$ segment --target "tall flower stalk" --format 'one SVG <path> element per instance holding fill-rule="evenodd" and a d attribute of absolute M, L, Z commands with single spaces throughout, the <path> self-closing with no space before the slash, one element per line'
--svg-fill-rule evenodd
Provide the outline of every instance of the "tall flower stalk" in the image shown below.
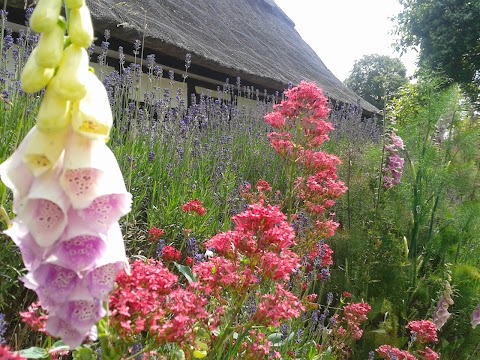
<path fill-rule="evenodd" d="M 288 90 L 285 94 L 287 99 L 275 106 L 273 111 L 265 116 L 265 122 L 280 131 L 268 133 L 268 137 L 272 146 L 279 155 L 287 161 L 289 169 L 289 185 L 286 197 L 286 208 L 288 221 L 294 221 L 301 209 L 307 213 L 313 225 L 298 244 L 305 251 L 312 249 L 319 240 L 332 236 L 339 224 L 328 218 L 327 211 L 333 207 L 336 199 L 348 190 L 336 175 L 336 166 L 341 163 L 339 157 L 317 150 L 323 143 L 329 140 L 329 132 L 333 129 L 333 125 L 326 120 L 329 112 L 326 98 L 320 89 L 314 83 L 301 82 L 298 86 Z"/>
<path fill-rule="evenodd" d="M 103 85 L 89 68 L 86 49 L 93 40 L 93 30 L 89 10 L 84 1 L 67 1 L 68 24 L 60 15 L 62 1 L 39 0 L 30 20 L 30 27 L 41 35 L 39 43 L 30 56 L 21 75 L 21 87 L 24 92 L 33 93 L 46 89 L 37 117 L 36 123 L 13 154 L 0 167 L 0 175 L 3 182 L 13 193 L 13 211 L 16 215 L 6 233 L 20 249 L 27 274 L 22 279 L 26 287 L 35 291 L 48 315 L 46 330 L 52 336 L 59 337 L 72 349 L 78 346 L 88 337 L 95 337 L 95 325 L 106 313 L 103 305 L 113 287 L 117 274 L 128 267 L 122 235 L 118 219 L 130 211 L 131 195 L 127 192 L 119 167 L 113 154 L 106 144 L 113 121 L 107 94 Z M 65 29 L 69 36 L 64 41 Z"/>

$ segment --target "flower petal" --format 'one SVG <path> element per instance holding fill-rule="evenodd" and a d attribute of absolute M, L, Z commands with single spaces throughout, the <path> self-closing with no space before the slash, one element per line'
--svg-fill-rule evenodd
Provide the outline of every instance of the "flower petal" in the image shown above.
<path fill-rule="evenodd" d="M 37 127 L 42 131 L 48 133 L 55 132 L 61 130 L 65 130 L 69 124 L 71 119 L 70 112 L 71 102 L 59 95 L 54 86 L 51 83 L 47 88 L 41 104 L 40 105 L 37 116 Z"/>
<path fill-rule="evenodd" d="M 90 140 L 80 135 L 73 133 L 68 138 L 65 152 L 64 165 L 64 170 L 60 182 L 65 192 L 71 201 L 73 208 L 78 209 L 84 209 L 91 205 L 94 200 L 101 196 L 113 194 L 122 194 L 126 196 L 127 192 L 122 175 L 115 157 L 111 150 L 105 144 L 103 140 Z"/>
<path fill-rule="evenodd" d="M 81 280 L 74 271 L 55 265 L 46 263 L 41 265 L 32 272 L 29 272 L 22 280 L 27 288 L 34 290 L 37 294 L 39 299 L 42 303 L 42 307 L 48 310 L 52 309 L 56 305 L 66 302 Z"/>
<path fill-rule="evenodd" d="M 29 271 L 38 267 L 43 259 L 45 258 L 47 253 L 47 249 L 41 247 L 37 244 L 32 236 L 29 232 L 27 227 L 16 218 L 12 222 L 12 226 L 3 233 L 8 236 L 13 240 L 15 244 L 19 247 L 22 257 L 25 268 Z"/>
<path fill-rule="evenodd" d="M 85 77 L 87 89 L 87 95 L 81 100 L 74 104 L 72 111 L 72 126 L 75 131 L 91 139 L 108 139 L 109 133 L 113 123 L 113 119 L 109 99 L 105 87 L 95 74 L 89 71 Z"/>
<path fill-rule="evenodd" d="M 101 300 L 105 302 L 108 298 L 109 293 L 113 290 L 116 278 L 119 272 L 125 268 L 125 264 L 120 262 L 115 263 L 111 263 L 97 268 L 88 273 L 86 277 L 88 290 L 92 296 Z"/>
<path fill-rule="evenodd" d="M 60 307 L 55 313 L 58 317 L 70 324 L 82 333 L 87 333 L 96 323 L 99 320 L 106 315 L 106 312 L 102 305 L 102 301 L 95 299 L 91 299 L 87 300 L 75 300 L 67 302 Z"/>
<path fill-rule="evenodd" d="M 32 129 L 23 157 L 24 161 L 32 172 L 34 176 L 38 176 L 52 168 L 60 157 L 64 149 L 66 138 L 66 131 L 59 131 L 47 134 L 38 130 L 36 126 Z"/>
<path fill-rule="evenodd" d="M 60 337 L 65 344 L 72 350 L 81 345 L 84 340 L 88 335 L 91 331 L 91 328 L 87 331 L 81 331 L 77 329 L 75 325 L 68 322 L 54 315 L 49 315 L 46 326 L 46 332 L 54 337 Z"/>
<path fill-rule="evenodd" d="M 87 208 L 77 211 L 78 216 L 83 220 L 86 227 L 93 229 L 97 231 L 104 232 L 114 223 L 118 221 L 121 217 L 127 214 L 131 209 L 132 196 L 129 192 L 124 194 L 113 194 L 101 196 L 93 200 L 93 202 Z"/>
<path fill-rule="evenodd" d="M 58 185 L 57 179 L 52 170 L 35 179 L 33 183 L 30 192 L 25 200 L 25 204 L 19 213 L 19 217 L 25 222 L 38 245 L 45 247 L 51 246 L 60 238 L 67 224 L 67 212 L 69 205 L 68 199 Z"/>
<path fill-rule="evenodd" d="M 57 246 L 52 256 L 47 261 L 53 264 L 59 265 L 77 272 L 88 270 L 94 267 L 98 258 L 100 258 L 106 249 L 106 244 L 104 239 L 100 235 L 89 232 L 81 231 L 71 231 L 67 228 L 66 233 Z"/>
<path fill-rule="evenodd" d="M 25 150 L 32 135 L 35 130 L 32 129 L 26 136 L 17 149 L 9 158 L 0 165 L 0 178 L 5 185 L 13 191 L 13 211 L 17 214 L 23 203 L 23 199 L 28 193 L 33 182 L 34 178 L 33 174 L 23 161 Z"/>

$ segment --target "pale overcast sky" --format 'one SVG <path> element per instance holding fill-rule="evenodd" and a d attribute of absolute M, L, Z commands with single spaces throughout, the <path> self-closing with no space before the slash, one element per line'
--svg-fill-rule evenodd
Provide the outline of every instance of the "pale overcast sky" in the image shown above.
<path fill-rule="evenodd" d="M 395 57 L 400 57 L 392 45 L 394 41 L 394 35 L 390 34 L 394 27 L 394 23 L 389 18 L 395 15 L 400 11 L 401 7 L 396 0 L 274 0 L 277 4 L 289 17 L 295 24 L 296 30 L 309 45 L 313 48 L 330 71 L 341 81 L 345 80 L 349 75 L 355 61 L 361 59 L 363 55 L 377 54 Z M 412 75 L 416 67 L 416 52 L 412 51 L 400 58 L 407 69 L 407 76 Z"/>

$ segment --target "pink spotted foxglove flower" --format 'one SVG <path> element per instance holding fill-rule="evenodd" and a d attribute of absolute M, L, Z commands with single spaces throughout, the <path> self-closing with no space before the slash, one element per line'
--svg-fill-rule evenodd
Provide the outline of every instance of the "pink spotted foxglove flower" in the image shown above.
<path fill-rule="evenodd" d="M 21 85 L 27 93 L 35 91 L 46 85 L 47 90 L 37 118 L 37 122 L 13 154 L 0 167 L 0 178 L 13 193 L 13 211 L 16 216 L 6 233 L 20 249 L 27 273 L 22 279 L 26 287 L 36 292 L 44 310 L 48 313 L 46 332 L 55 337 L 60 337 L 71 349 L 79 346 L 85 338 L 96 333 L 95 325 L 106 313 L 104 304 L 113 288 L 117 274 L 128 267 L 119 219 L 130 211 L 131 200 L 115 157 L 106 144 L 113 121 L 106 92 L 98 78 L 90 71 L 84 43 L 79 43 L 71 37 L 51 78 L 47 79 L 44 72 L 53 73 L 44 69 L 37 56 L 31 55 L 27 83 Z M 57 22 L 51 20 L 53 11 L 60 22 L 60 8 L 47 1 L 40 0 L 32 16 L 41 26 L 39 32 L 58 31 Z M 74 31 L 70 23 L 69 32 Z M 45 42 L 37 46 L 47 46 Z"/>
<path fill-rule="evenodd" d="M 451 296 L 452 294 L 452 290 L 448 282 L 444 291 L 437 304 L 437 308 L 433 315 L 433 322 L 439 331 L 445 324 L 449 318 L 451 314 L 448 310 L 449 306 L 453 305 L 454 302 Z"/>
<path fill-rule="evenodd" d="M 402 139 L 395 133 L 395 128 L 389 135 L 387 143 L 385 146 L 386 158 L 386 162 L 384 168 L 384 188 L 388 190 L 394 186 L 399 184 L 403 173 L 404 159 L 399 156 L 398 153 L 399 150 L 404 150 L 404 144 Z"/>
<path fill-rule="evenodd" d="M 474 329 L 476 328 L 476 326 L 480 324 L 480 304 L 479 304 L 476 309 L 472 312 L 471 319 L 471 324 Z"/>

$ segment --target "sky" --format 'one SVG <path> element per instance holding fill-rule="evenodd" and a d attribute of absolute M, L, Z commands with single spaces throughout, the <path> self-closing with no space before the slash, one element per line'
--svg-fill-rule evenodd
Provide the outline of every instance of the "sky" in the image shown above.
<path fill-rule="evenodd" d="M 344 81 L 349 75 L 356 60 L 360 60 L 364 55 L 379 54 L 399 58 L 407 69 L 407 76 L 412 75 L 415 69 L 416 51 L 410 51 L 401 58 L 392 45 L 396 36 L 390 33 L 394 30 L 395 23 L 389 19 L 402 9 L 401 5 L 395 0 L 275 0 L 276 3 L 295 24 L 295 28 L 302 38 L 315 51 L 326 66 L 339 80 Z"/>

